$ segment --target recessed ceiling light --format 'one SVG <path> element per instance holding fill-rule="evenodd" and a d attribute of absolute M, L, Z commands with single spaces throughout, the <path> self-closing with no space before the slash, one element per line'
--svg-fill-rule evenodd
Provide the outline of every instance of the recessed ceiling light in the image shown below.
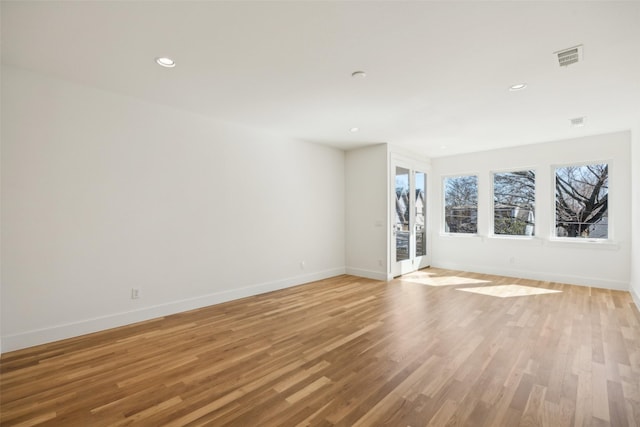
<path fill-rule="evenodd" d="M 367 76 L 366 72 L 362 71 L 355 71 L 350 75 L 354 78 L 364 78 Z"/>
<path fill-rule="evenodd" d="M 509 91 L 517 91 L 525 89 L 527 86 L 527 84 L 525 83 L 518 83 L 520 84 L 515 84 L 509 87 Z"/>
<path fill-rule="evenodd" d="M 361 130 L 357 127 L 353 127 L 348 130 L 353 133 L 360 131 L 358 130 Z"/>
<path fill-rule="evenodd" d="M 175 61 L 170 58 L 166 57 L 156 57 L 155 60 L 157 64 L 163 67 L 170 68 L 175 67 Z"/>

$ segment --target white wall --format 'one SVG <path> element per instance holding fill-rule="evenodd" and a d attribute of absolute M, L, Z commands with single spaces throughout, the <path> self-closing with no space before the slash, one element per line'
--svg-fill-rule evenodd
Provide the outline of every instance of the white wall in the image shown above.
<path fill-rule="evenodd" d="M 387 207 L 389 198 L 388 185 L 388 145 L 381 144 L 346 152 L 345 159 L 346 205 L 346 263 L 347 273 L 380 280 L 386 280 L 388 269 L 388 211 Z"/>
<path fill-rule="evenodd" d="M 631 208 L 630 132 L 617 133 L 470 154 L 433 159 L 432 199 L 433 239 L 433 266 L 495 274 L 627 290 L 630 282 Z M 609 219 L 612 244 L 554 242 L 550 240 L 553 232 L 554 189 L 552 175 L 552 165 L 606 160 L 610 165 Z M 537 189 L 536 202 L 536 238 L 528 240 L 489 237 L 491 201 L 491 171 L 518 170 L 535 169 Z M 478 237 L 448 235 L 441 232 L 443 211 L 441 181 L 445 175 L 477 174 L 479 178 L 479 200 Z"/>
<path fill-rule="evenodd" d="M 2 340 L 2 310 L 2 276 L 3 278 L 2 269 L 2 243 L 1 239 L 2 209 L 2 196 L 1 198 L 2 190 L 1 192 L 2 186 L 2 160 L 1 162 L 2 154 L 2 138 L 3 134 L 2 127 L 3 120 L 2 111 L 2 102 L 0 102 L 0 355 L 3 351 Z M 2 76 L 3 70 L 0 66 L 0 82 L 2 81 Z M 2 99 L 2 86 L 0 83 L 0 100 Z"/>
<path fill-rule="evenodd" d="M 179 110 L 72 84 L 22 70 L 2 67 L 1 143 L 2 233 L 0 312 L 1 349 L 8 351 L 344 273 L 385 280 L 389 271 L 388 206 L 389 147 L 385 144 L 347 152 L 278 137 L 214 121 Z M 433 159 L 430 184 L 433 239 L 433 266 L 626 289 L 630 283 L 637 303 L 640 299 L 640 227 L 632 227 L 629 212 L 640 215 L 640 194 L 630 187 L 640 188 L 640 170 L 635 168 L 631 179 L 629 141 L 634 166 L 640 164 L 640 124 L 634 132 L 599 136 L 489 152 Z M 600 246 L 550 243 L 552 199 L 551 164 L 594 160 L 611 160 L 611 212 L 616 244 Z M 532 241 L 489 238 L 490 171 L 531 167 L 538 171 L 538 237 Z M 477 172 L 480 176 L 480 238 L 440 236 L 441 213 L 441 176 Z M 141 289 L 141 299 L 130 300 L 132 287 Z"/>
<path fill-rule="evenodd" d="M 2 77 L 2 350 L 7 351 L 344 273 L 345 263 L 344 153 L 340 150 L 281 138 L 216 122 L 183 111 L 77 85 L 5 66 Z M 130 298 L 131 288 L 140 288 L 141 297 L 135 301 Z"/>
<path fill-rule="evenodd" d="M 631 225 L 632 229 L 631 270 L 631 282 L 630 291 L 639 310 L 640 310 L 640 215 L 640 118 L 637 125 L 632 131 L 631 155 L 632 163 L 632 221 Z"/>

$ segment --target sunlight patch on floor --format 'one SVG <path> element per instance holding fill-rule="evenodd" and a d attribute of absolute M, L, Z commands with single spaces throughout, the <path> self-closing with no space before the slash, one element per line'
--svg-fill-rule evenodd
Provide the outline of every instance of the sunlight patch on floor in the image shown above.
<path fill-rule="evenodd" d="M 400 280 L 430 286 L 443 286 L 464 285 L 488 283 L 490 281 L 454 276 L 450 276 L 432 277 L 431 275 L 418 272 L 405 275 L 400 277 Z"/>
<path fill-rule="evenodd" d="M 558 293 L 563 291 L 532 287 L 512 284 L 510 285 L 503 285 L 483 287 L 457 289 L 457 290 L 492 296 L 503 298 L 511 297 L 526 296 L 554 293 Z"/>

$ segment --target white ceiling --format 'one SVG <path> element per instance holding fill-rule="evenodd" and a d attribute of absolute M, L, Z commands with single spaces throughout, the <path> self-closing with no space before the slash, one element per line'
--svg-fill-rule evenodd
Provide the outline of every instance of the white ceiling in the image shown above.
<path fill-rule="evenodd" d="M 590 2 L 574 1 L 438 2 L 370 1 L 226 2 L 2 1 L 2 64 L 38 71 L 87 85 L 304 140 L 346 148 L 386 141 L 432 157 L 630 129 L 640 116 L 640 2 Z M 585 61 L 561 69 L 553 52 L 583 43 Z M 153 62 L 156 56 L 170 56 L 178 63 L 174 69 L 163 69 Z M 568 119 L 586 115 L 586 127 L 571 129 Z M 509 85 L 527 82 L 525 91 L 508 92 Z M 367 79 L 353 79 L 352 71 L 366 70 Z M 351 127 L 361 128 L 359 133 L 348 132 Z"/>

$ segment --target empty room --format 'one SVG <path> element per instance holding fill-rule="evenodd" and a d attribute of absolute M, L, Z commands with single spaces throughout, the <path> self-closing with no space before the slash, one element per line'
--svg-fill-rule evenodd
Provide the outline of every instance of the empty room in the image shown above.
<path fill-rule="evenodd" d="M 66 1 L 0 0 L 0 152 L 0 426 L 26 426 L 640 426 L 640 1 Z"/>

